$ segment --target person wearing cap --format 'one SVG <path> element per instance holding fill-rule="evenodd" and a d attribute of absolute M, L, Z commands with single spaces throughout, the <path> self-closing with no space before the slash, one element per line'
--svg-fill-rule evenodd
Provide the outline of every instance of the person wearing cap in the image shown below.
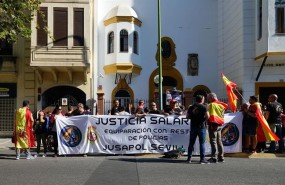
<path fill-rule="evenodd" d="M 31 159 L 30 148 L 35 146 L 35 140 L 32 129 L 33 127 L 34 121 L 32 113 L 29 109 L 29 101 L 24 99 L 23 103 L 23 107 L 18 109 L 16 113 L 15 124 L 14 132 L 15 140 L 16 156 L 16 160 L 20 160 L 20 155 L 21 149 L 26 149 L 27 153 L 27 155 L 26 159 Z"/>
<path fill-rule="evenodd" d="M 183 111 L 181 109 L 178 104 L 178 101 L 175 99 L 171 99 L 169 103 L 170 103 L 168 108 L 165 109 L 165 113 L 164 114 L 168 116 L 169 115 L 182 115 Z"/>
<path fill-rule="evenodd" d="M 135 116 L 140 117 L 146 116 L 146 114 L 144 110 L 145 109 L 144 106 L 144 101 L 143 100 L 139 100 L 139 103 L 135 111 Z"/>

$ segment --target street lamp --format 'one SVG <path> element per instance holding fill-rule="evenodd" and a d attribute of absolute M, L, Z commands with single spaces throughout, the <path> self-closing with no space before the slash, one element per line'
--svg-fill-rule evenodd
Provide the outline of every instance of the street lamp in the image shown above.
<path fill-rule="evenodd" d="M 159 72 L 159 81 L 158 85 L 159 89 L 159 105 L 161 111 L 163 108 L 163 104 L 162 87 L 162 69 L 161 52 L 161 25 L 160 8 L 160 0 L 158 0 L 158 56 Z"/>

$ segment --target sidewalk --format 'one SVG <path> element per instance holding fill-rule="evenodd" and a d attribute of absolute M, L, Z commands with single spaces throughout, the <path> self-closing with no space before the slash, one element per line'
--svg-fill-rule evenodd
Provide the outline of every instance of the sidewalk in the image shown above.
<path fill-rule="evenodd" d="M 258 153 L 254 154 L 242 153 L 226 153 L 225 156 L 226 157 L 247 158 L 270 158 L 285 157 L 285 153 L 280 154 L 266 153 Z M 14 153 L 14 143 L 11 142 L 11 138 L 0 138 L 0 152 L 1 154 L 5 153 L 9 153 L 10 154 L 11 152 Z M 150 157 L 155 156 L 161 156 L 161 154 L 139 154 L 137 155 L 142 155 Z"/>
<path fill-rule="evenodd" d="M 14 143 L 11 142 L 11 138 L 0 138 L 0 149 L 9 149 L 10 147 L 14 147 Z"/>

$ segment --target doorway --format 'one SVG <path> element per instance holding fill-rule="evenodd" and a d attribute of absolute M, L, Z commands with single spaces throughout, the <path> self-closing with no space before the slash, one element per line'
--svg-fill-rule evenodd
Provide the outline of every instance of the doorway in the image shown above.
<path fill-rule="evenodd" d="M 61 106 L 65 109 L 67 109 L 67 106 L 77 106 L 78 103 L 84 103 L 82 104 L 86 105 L 86 94 L 81 90 L 75 87 L 69 86 L 56 86 L 58 87 L 53 87 L 47 90 L 43 93 L 41 97 L 42 99 L 42 110 L 46 110 L 51 111 L 50 109 L 53 109 L 56 105 L 60 105 Z"/>
<path fill-rule="evenodd" d="M 259 96 L 259 102 L 263 104 L 261 105 L 266 105 L 268 101 L 268 98 L 270 94 L 277 94 L 278 98 L 278 100 L 277 101 L 282 104 L 283 108 L 285 105 L 285 95 L 284 97 L 285 91 L 285 83 L 281 82 L 272 83 L 268 82 L 269 83 L 265 82 L 267 83 L 256 83 L 256 95 Z"/>

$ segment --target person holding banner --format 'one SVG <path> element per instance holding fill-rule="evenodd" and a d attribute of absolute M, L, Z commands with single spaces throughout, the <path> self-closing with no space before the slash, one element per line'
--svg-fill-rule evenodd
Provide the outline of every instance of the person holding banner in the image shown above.
<path fill-rule="evenodd" d="M 89 115 L 90 115 L 90 113 L 84 109 L 84 105 L 82 103 L 78 103 L 77 108 L 77 109 L 72 112 L 72 116 Z"/>
<path fill-rule="evenodd" d="M 211 147 L 211 157 L 208 161 L 211 163 L 224 162 L 224 150 L 222 140 L 222 133 L 221 135 L 222 126 L 224 123 L 224 119 L 223 115 L 225 111 L 228 107 L 228 105 L 222 102 L 218 101 L 217 95 L 214 93 L 209 93 L 207 97 L 209 102 L 208 107 L 209 112 L 210 116 L 208 122 L 209 127 L 208 128 L 210 141 Z M 218 149 L 218 154 L 217 152 Z"/>
<path fill-rule="evenodd" d="M 166 116 L 171 115 L 182 115 L 183 112 L 178 105 L 178 101 L 175 99 L 171 99 L 169 103 L 170 103 L 169 107 L 165 109 L 165 114 Z"/>
<path fill-rule="evenodd" d="M 119 111 L 118 115 L 130 115 L 130 113 L 126 111 L 125 112 L 125 108 L 126 107 L 123 106 L 119 107 Z"/>
<path fill-rule="evenodd" d="M 135 111 L 135 116 L 139 117 L 143 117 L 147 115 L 146 114 L 144 110 L 144 101 L 143 100 L 139 100 L 139 103 Z"/>
<path fill-rule="evenodd" d="M 256 96 L 250 96 L 249 101 L 250 105 L 246 114 L 246 115 L 248 119 L 247 119 L 246 135 L 246 144 L 245 149 L 246 147 L 246 152 L 251 153 L 256 153 L 257 139 L 257 128 L 259 123 L 257 118 L 256 115 L 257 108 L 258 104 L 257 105 L 258 100 Z"/>
<path fill-rule="evenodd" d="M 62 117 L 65 115 L 62 112 L 62 107 L 58 105 L 56 105 L 55 109 L 53 110 L 50 120 L 50 124 L 49 122 L 50 126 L 51 124 L 52 130 L 51 130 L 53 134 L 54 144 L 53 142 L 54 150 L 54 157 L 57 157 L 58 155 L 58 139 L 56 125 L 56 120 L 58 117 Z"/>
<path fill-rule="evenodd" d="M 113 102 L 113 106 L 111 110 L 111 115 L 119 115 L 119 111 L 120 113 L 119 108 L 119 100 L 117 99 L 116 98 Z"/>
<path fill-rule="evenodd" d="M 148 114 L 162 114 L 160 110 L 159 111 L 155 102 L 151 102 L 150 112 L 149 110 Z"/>
<path fill-rule="evenodd" d="M 209 117 L 209 113 L 206 106 L 204 104 L 204 96 L 200 95 L 195 96 L 196 103 L 195 101 L 194 105 L 190 106 L 187 112 L 187 118 L 191 120 L 191 127 L 189 144 L 188 151 L 188 155 L 187 162 L 191 164 L 192 151 L 193 153 L 194 146 L 197 136 L 199 137 L 200 153 L 200 164 L 207 164 L 208 162 L 205 158 L 205 152 L 206 132 L 206 123 Z"/>

